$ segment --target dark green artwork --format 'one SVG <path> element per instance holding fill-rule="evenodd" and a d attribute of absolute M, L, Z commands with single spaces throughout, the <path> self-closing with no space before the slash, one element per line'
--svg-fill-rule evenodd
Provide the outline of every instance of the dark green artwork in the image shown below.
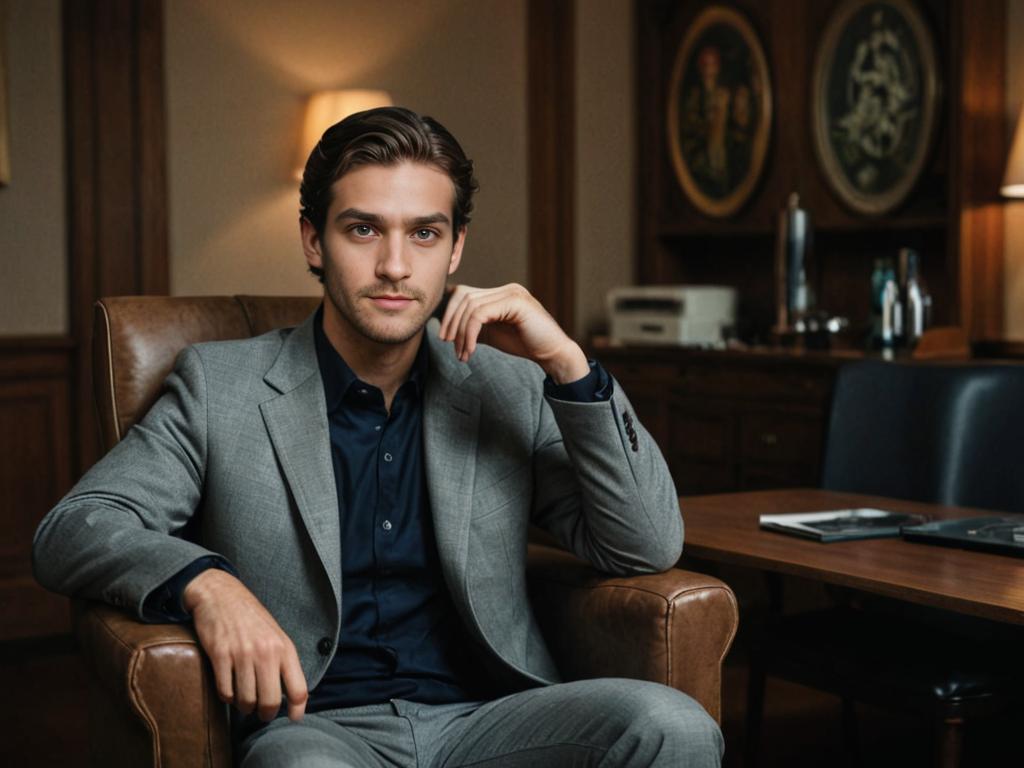
<path fill-rule="evenodd" d="M 683 160 L 699 192 L 714 200 L 727 198 L 750 176 L 754 146 L 763 95 L 751 49 L 737 28 L 731 24 L 719 23 L 707 27 L 695 41 L 683 69 L 678 104 L 679 145 Z"/>
<path fill-rule="evenodd" d="M 878 214 L 895 206 L 906 196 L 921 170 L 931 137 L 937 88 L 933 48 L 923 21 L 912 4 L 903 0 L 880 0 L 876 2 L 849 2 L 841 7 L 823 39 L 816 76 L 816 144 L 833 187 L 848 205 L 865 212 Z"/>

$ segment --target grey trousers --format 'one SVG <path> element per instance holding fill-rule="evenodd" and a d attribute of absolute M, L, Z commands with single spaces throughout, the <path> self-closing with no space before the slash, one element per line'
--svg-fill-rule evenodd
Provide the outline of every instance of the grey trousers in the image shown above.
<path fill-rule="evenodd" d="M 541 687 L 487 702 L 429 705 L 397 700 L 384 704 L 307 714 L 299 724 L 280 718 L 248 737 L 235 752 L 243 768 L 298 766 L 305 768 L 519 768 L 568 768 L 572 766 L 599 766 L 603 768 L 679 768 L 720 766 L 724 745 L 720 730 L 712 718 L 689 696 L 660 684 L 624 679 L 598 679 Z"/>

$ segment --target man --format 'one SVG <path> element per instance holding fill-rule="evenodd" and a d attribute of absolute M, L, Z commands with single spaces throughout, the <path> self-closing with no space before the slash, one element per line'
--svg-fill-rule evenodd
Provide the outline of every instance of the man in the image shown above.
<path fill-rule="evenodd" d="M 244 766 L 718 765 L 723 744 L 717 726 L 692 699 L 668 687 L 636 681 L 598 680 L 562 684 L 526 602 L 525 561 L 527 523 L 536 522 L 603 571 L 626 574 L 665 570 L 678 559 L 683 539 L 676 494 L 662 458 L 621 391 L 521 286 L 454 289 L 439 326 L 429 321 L 462 257 L 475 187 L 470 160 L 440 124 L 404 109 L 386 108 L 353 115 L 327 131 L 307 163 L 301 187 L 301 239 L 308 266 L 325 283 L 325 302 L 302 326 L 248 340 L 197 345 L 183 352 L 152 411 L 42 520 L 33 549 L 37 578 L 52 589 L 131 607 L 147 620 L 191 620 L 212 664 L 218 692 L 236 708 L 237 757 Z M 201 530 L 196 543 L 173 535 L 196 516 Z"/>

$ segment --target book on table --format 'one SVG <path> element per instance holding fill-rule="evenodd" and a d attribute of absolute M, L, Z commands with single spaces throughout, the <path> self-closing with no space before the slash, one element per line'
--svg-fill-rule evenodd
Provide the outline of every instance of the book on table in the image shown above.
<path fill-rule="evenodd" d="M 853 508 L 801 513 L 768 514 L 760 516 L 760 527 L 764 529 L 825 542 L 843 541 L 875 538 L 900 537 L 902 526 L 924 524 L 928 519 L 923 516 L 872 508 Z"/>

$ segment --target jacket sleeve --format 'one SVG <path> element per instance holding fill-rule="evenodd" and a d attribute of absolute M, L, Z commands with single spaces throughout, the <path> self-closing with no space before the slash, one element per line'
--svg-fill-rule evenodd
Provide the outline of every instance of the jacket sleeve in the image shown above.
<path fill-rule="evenodd" d="M 189 347 L 179 357 L 174 370 L 166 380 L 162 396 L 143 419 L 42 519 L 33 541 L 33 567 L 36 578 L 44 587 L 71 596 L 100 600 L 129 609 L 145 620 L 143 606 L 149 594 L 192 562 L 213 553 L 174 534 L 179 533 L 200 507 L 207 453 L 207 402 L 205 380 L 199 352 Z"/>
<path fill-rule="evenodd" d="M 607 402 L 578 403 L 546 397 L 541 404 L 534 454 L 534 522 L 550 532 L 571 551 L 604 572 L 624 575 L 662 571 L 675 565 L 682 551 L 683 527 L 677 492 L 660 449 L 640 422 L 622 388 L 613 379 L 613 394 Z"/>

